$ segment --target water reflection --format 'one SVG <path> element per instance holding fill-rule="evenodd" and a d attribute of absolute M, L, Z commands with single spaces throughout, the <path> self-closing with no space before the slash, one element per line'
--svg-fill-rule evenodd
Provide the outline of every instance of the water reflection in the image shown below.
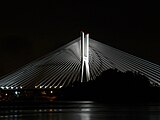
<path fill-rule="evenodd" d="M 54 120 L 131 120 L 159 120 L 160 118 L 160 106 L 159 104 L 143 105 L 109 105 L 96 103 L 92 102 L 80 101 L 76 102 L 72 101 L 70 102 L 60 102 L 52 105 L 48 105 L 37 107 L 39 108 L 31 107 L 26 107 L 28 108 L 22 107 L 17 107 L 15 108 L 10 106 L 9 108 L 3 107 L 5 106 L 0 106 L 0 119 L 5 120 Z"/>

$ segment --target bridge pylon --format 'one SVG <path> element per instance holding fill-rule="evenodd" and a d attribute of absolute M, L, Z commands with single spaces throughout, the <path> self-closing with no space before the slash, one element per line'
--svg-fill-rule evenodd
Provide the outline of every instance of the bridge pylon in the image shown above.
<path fill-rule="evenodd" d="M 80 46 L 81 50 L 81 82 L 83 82 L 87 81 L 87 83 L 90 79 L 89 63 L 89 34 L 84 35 L 84 32 L 81 32 L 81 48 Z"/>

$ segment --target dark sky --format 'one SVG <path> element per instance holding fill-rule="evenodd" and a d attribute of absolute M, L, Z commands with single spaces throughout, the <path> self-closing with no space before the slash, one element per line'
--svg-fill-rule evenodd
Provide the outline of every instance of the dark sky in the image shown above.
<path fill-rule="evenodd" d="M 95 2 L 77 1 L 73 0 L 73 1 L 60 2 L 55 0 L 51 1 L 44 0 L 43 2 L 39 1 L 40 2 L 26 1 L 28 2 L 20 1 L 4 2 L 0 4 L 0 48 L 1 52 L 0 53 L 1 57 L 0 62 L 0 76 L 15 70 L 20 67 L 43 55 L 50 52 L 67 43 L 79 37 L 80 31 L 82 30 L 89 33 L 91 38 L 122 50 L 142 58 L 146 59 L 155 63 L 160 64 L 160 24 L 159 20 L 160 15 L 158 9 L 158 4 L 149 2 L 150 3 L 145 2 L 135 1 L 131 2 L 125 1 L 115 1 Z"/>

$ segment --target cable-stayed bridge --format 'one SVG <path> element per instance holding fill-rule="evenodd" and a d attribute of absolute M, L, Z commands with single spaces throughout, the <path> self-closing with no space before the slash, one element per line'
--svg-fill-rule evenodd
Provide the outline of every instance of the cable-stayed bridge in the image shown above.
<path fill-rule="evenodd" d="M 129 71 L 134 71 L 144 75 L 149 78 L 150 82 L 153 84 L 160 85 L 160 66 L 148 61 L 137 57 L 122 51 L 89 38 L 88 34 L 84 35 L 83 31 L 81 37 L 78 38 L 56 50 L 51 53 L 36 60 L 26 65 L 15 72 L 6 76 L 2 76 L 0 79 L 0 85 L 1 89 L 11 90 L 12 89 L 57 89 L 69 86 L 73 86 L 72 85 L 75 81 L 82 82 L 93 80 L 98 76 L 104 71 L 111 68 L 115 68 L 122 72 Z"/>

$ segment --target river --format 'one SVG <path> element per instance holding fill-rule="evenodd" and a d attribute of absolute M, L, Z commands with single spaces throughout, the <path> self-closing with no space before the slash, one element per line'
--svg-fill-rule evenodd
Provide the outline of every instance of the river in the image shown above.
<path fill-rule="evenodd" d="M 52 104 L 44 104 L 40 106 L 37 107 L 33 106 L 0 106 L 0 120 L 51 120 L 159 120 L 160 118 L 160 104 L 156 103 L 152 104 L 129 104 L 131 105 L 125 104 L 107 104 L 99 103 L 92 101 L 67 101 L 69 102 L 64 101 L 60 101 Z"/>

